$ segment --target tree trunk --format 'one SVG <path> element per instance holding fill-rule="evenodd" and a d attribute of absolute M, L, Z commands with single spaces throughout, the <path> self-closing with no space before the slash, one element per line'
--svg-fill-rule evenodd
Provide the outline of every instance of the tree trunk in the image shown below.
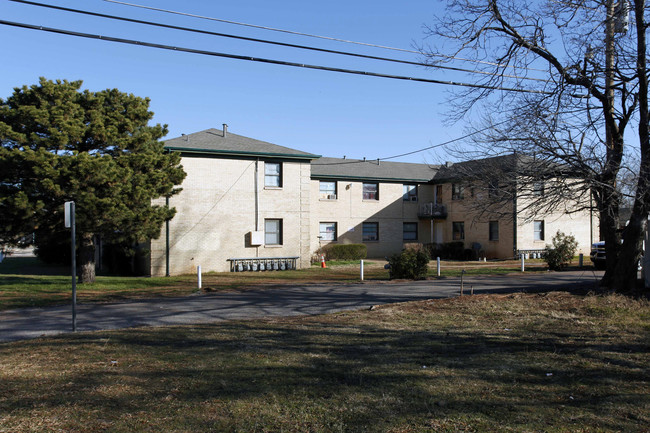
<path fill-rule="evenodd" d="M 91 283 L 95 282 L 95 251 L 94 234 L 90 233 L 83 233 L 80 239 L 80 251 L 79 255 L 80 281 L 82 283 Z"/>
<path fill-rule="evenodd" d="M 641 210 L 635 208 L 625 229 L 623 237 L 624 241 L 620 248 L 615 267 L 615 271 L 612 279 L 611 288 L 617 291 L 632 291 L 636 288 L 637 278 L 637 267 L 641 252 L 642 236 L 645 223 Z"/>

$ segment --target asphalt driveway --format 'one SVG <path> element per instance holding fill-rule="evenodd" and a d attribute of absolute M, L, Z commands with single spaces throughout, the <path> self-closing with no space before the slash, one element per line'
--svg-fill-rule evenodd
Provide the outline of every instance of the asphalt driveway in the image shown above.
<path fill-rule="evenodd" d="M 342 284 L 322 284 L 271 286 L 251 291 L 199 294 L 178 298 L 151 299 L 107 304 L 77 304 L 77 331 L 90 331 L 145 326 L 162 326 L 212 322 L 236 319 L 252 319 L 269 317 L 324 314 L 338 311 L 368 308 L 373 305 L 458 296 L 460 288 L 460 278 L 446 278 L 437 280 L 393 282 L 366 281 L 362 283 Z M 584 271 L 532 273 L 523 275 L 475 276 L 464 278 L 465 295 L 473 285 L 474 294 L 563 290 L 580 290 L 596 288 L 603 272 Z M 6 342 L 71 332 L 71 305 L 55 307 L 18 309 L 0 312 L 0 342 Z"/>

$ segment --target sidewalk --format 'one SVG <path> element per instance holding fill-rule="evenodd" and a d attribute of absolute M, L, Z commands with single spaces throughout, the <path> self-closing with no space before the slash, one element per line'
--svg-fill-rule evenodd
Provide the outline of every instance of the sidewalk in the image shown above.
<path fill-rule="evenodd" d="M 200 294 L 179 298 L 152 299 L 110 304 L 77 304 L 77 331 L 92 331 L 144 326 L 165 326 L 212 322 L 237 319 L 255 319 L 268 317 L 325 314 L 338 311 L 368 308 L 372 305 L 458 296 L 460 288 L 460 278 L 445 278 L 440 280 L 385 282 L 369 282 L 349 284 L 322 284 L 275 286 L 250 291 Z M 580 290 L 596 288 L 603 272 L 585 271 L 496 276 L 473 276 L 464 278 L 465 294 L 469 295 L 472 285 L 476 294 L 563 290 Z M 71 332 L 71 305 L 55 307 L 18 309 L 0 312 L 0 343 Z"/>

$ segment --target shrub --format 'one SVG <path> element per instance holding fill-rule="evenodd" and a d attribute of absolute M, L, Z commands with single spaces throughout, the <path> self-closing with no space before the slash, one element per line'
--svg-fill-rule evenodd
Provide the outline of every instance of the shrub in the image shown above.
<path fill-rule="evenodd" d="M 365 259 L 367 256 L 367 247 L 363 244 L 333 244 L 321 248 L 318 254 L 323 254 L 326 260 L 356 260 Z"/>
<path fill-rule="evenodd" d="M 466 255 L 464 246 L 463 242 L 456 241 L 452 242 L 438 244 L 426 244 L 430 257 L 440 257 L 441 259 L 454 260 L 466 260 Z"/>
<path fill-rule="evenodd" d="M 544 258 L 549 267 L 550 270 L 561 270 L 567 267 L 577 250 L 577 242 L 574 236 L 570 235 L 566 235 L 562 232 L 558 231 L 552 240 L 553 246 L 546 245 L 545 249 Z"/>
<path fill-rule="evenodd" d="M 424 249 L 405 249 L 399 254 L 394 254 L 388 259 L 390 266 L 390 274 L 391 278 L 421 279 L 425 278 L 428 272 L 428 263 L 430 259 L 428 252 Z"/>

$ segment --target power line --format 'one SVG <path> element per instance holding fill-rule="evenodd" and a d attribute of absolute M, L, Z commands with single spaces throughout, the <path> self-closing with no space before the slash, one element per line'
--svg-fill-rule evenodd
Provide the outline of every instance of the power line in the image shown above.
<path fill-rule="evenodd" d="M 120 43 L 174 51 L 249 61 L 318 70 L 393 79 L 438 84 L 493 90 L 511 91 L 515 92 L 551 95 L 553 93 L 546 91 L 483 85 L 479 84 L 439 80 L 405 76 L 380 73 L 324 66 L 306 64 L 254 57 L 225 53 L 182 47 L 140 41 L 85 33 L 15 22 L 11 21 L 0 20 L 0 25 L 4 25 L 59 34 Z"/>
<path fill-rule="evenodd" d="M 418 51 L 369 43 L 348 40 L 326 36 L 304 33 L 295 31 L 239 22 L 223 19 L 182 12 L 142 5 L 114 0 L 103 0 L 106 2 L 171 14 L 184 16 L 201 19 L 254 28 L 270 31 L 280 32 L 295 35 L 321 39 L 332 41 L 359 45 L 376 48 L 416 54 L 423 54 Z M 518 68 L 527 70 L 546 71 L 539 69 L 527 68 L 515 65 L 510 65 L 472 59 L 468 59 L 447 55 L 430 53 L 432 56 L 444 58 L 452 60 L 456 60 L 509 68 Z"/>
<path fill-rule="evenodd" d="M 405 153 L 400 154 L 387 157 L 373 159 L 355 160 L 342 162 L 317 164 L 319 166 L 342 165 L 364 163 L 371 163 L 375 161 L 384 161 L 418 153 L 436 148 L 445 146 L 455 142 L 463 140 L 477 134 L 481 133 L 510 121 L 509 119 L 503 121 L 472 132 L 460 137 L 455 138 L 447 141 Z"/>
<path fill-rule="evenodd" d="M 52 9 L 69 12 L 121 21 L 183 31 L 248 41 L 301 49 L 328 53 L 390 62 L 435 68 L 455 71 L 488 75 L 494 75 L 489 72 L 446 66 L 382 57 L 328 49 L 280 42 L 216 32 L 186 27 L 167 24 L 94 12 L 25 0 L 8 0 L 13 2 Z M 514 76 L 516 75 L 501 74 L 503 77 L 526 80 L 531 80 L 545 82 L 546 80 L 535 78 Z"/>

